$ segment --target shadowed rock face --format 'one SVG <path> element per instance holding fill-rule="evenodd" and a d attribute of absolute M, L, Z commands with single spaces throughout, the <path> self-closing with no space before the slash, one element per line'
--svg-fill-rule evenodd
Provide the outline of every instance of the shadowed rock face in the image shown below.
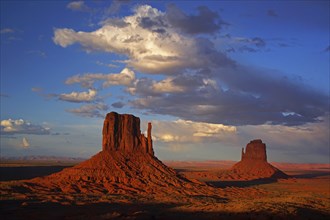
<path fill-rule="evenodd" d="M 246 147 L 245 154 L 244 151 L 244 147 L 242 150 L 242 155 L 241 160 L 256 160 L 263 161 L 267 162 L 266 148 L 266 144 L 262 143 L 263 142 L 259 139 L 255 140 L 252 140 Z"/>
<path fill-rule="evenodd" d="M 129 114 L 119 114 L 115 112 L 110 112 L 112 113 L 108 113 L 104 121 L 103 130 L 102 151 L 116 151 L 127 152 L 140 151 L 154 155 L 151 136 L 151 123 L 148 123 L 148 135 L 147 139 L 141 132 L 140 127 L 140 120 L 139 118 Z"/>
<path fill-rule="evenodd" d="M 260 139 L 256 139 L 249 142 L 246 147 L 245 152 L 243 147 L 242 152 L 241 161 L 235 164 L 230 170 L 231 174 L 235 176 L 239 179 L 247 179 L 252 180 L 250 179 L 273 178 L 287 178 L 288 176 L 284 173 L 267 162 L 266 148 L 266 144 L 261 141 Z"/>

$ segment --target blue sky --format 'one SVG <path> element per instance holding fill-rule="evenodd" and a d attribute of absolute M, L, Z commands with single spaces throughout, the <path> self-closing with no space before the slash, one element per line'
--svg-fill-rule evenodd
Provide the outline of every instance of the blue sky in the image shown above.
<path fill-rule="evenodd" d="M 267 144 L 268 158 L 272 161 L 295 162 L 329 162 L 329 1 L 321 1 L 157 1 L 1 1 L 1 156 L 47 155 L 88 157 L 101 150 L 101 132 L 104 115 L 108 112 L 130 113 L 142 118 L 142 131 L 146 130 L 147 121 L 153 122 L 154 147 L 157 157 L 166 160 L 239 160 L 241 148 L 252 139 L 260 138 Z"/>

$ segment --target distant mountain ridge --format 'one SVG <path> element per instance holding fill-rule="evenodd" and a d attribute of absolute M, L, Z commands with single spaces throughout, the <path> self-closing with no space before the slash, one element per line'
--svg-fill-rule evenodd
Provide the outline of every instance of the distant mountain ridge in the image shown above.
<path fill-rule="evenodd" d="M 16 160 L 23 161 L 81 161 L 86 160 L 86 158 L 78 157 L 73 157 L 55 156 L 46 156 L 36 155 L 33 155 L 29 156 L 4 156 L 0 157 L 0 160 L 3 161 L 18 161 Z"/>

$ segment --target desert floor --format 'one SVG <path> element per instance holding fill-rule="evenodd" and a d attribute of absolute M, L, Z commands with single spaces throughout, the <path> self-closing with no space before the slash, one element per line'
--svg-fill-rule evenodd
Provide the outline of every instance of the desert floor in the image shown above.
<path fill-rule="evenodd" d="M 196 179 L 214 187 L 214 195 L 184 196 L 159 195 L 155 196 L 150 196 L 115 194 L 94 195 L 90 194 L 68 194 L 56 192 L 46 195 L 36 195 L 19 189 L 19 180 L 42 176 L 56 172 L 74 164 L 58 163 L 40 163 L 36 162 L 30 163 L 17 161 L 9 163 L 2 163 L 0 167 L 1 187 L 1 197 L 0 201 L 1 219 L 330 219 L 330 169 L 329 164 L 273 164 L 291 176 L 289 179 L 271 180 L 272 179 L 258 180 L 231 179 L 223 173 L 235 163 L 231 161 L 183 162 L 168 161 L 164 162 L 189 179 Z M 15 193 L 6 193 L 6 186 L 18 186 Z"/>

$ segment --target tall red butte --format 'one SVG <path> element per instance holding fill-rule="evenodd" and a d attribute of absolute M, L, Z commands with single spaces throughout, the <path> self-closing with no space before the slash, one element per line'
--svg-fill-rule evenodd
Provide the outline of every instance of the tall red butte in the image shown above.
<path fill-rule="evenodd" d="M 151 123 L 148 124 L 147 137 L 142 134 L 140 128 L 140 119 L 130 114 L 119 114 L 115 112 L 111 112 L 106 115 L 103 128 L 102 151 L 95 155 L 91 158 L 73 167 L 64 169 L 60 172 L 44 177 L 36 178 L 28 181 L 34 185 L 31 190 L 48 191 L 59 191 L 67 193 L 100 193 L 131 194 L 129 195 L 144 194 L 150 195 L 157 194 L 187 194 L 191 195 L 209 192 L 210 188 L 199 183 L 194 183 L 177 174 L 174 170 L 166 166 L 159 160 L 154 155 L 151 131 L 152 128 Z"/>
<path fill-rule="evenodd" d="M 258 139 L 257 140 L 253 140 L 248 143 L 244 153 L 244 147 L 242 150 L 241 161 L 237 163 L 231 168 L 231 172 L 237 175 L 241 178 L 246 179 L 251 179 L 274 178 L 286 178 L 288 177 L 285 173 L 278 169 L 273 166 L 267 162 L 266 145 L 262 140 Z"/>
<path fill-rule="evenodd" d="M 111 152 L 116 151 L 121 151 L 127 153 L 138 151 L 152 155 L 154 155 L 153 149 L 152 142 L 151 132 L 152 126 L 150 122 L 148 124 L 147 138 L 141 133 L 140 128 L 140 119 L 132 115 L 124 114 L 122 115 L 114 112 L 110 112 L 106 117 L 104 121 L 103 129 L 102 150 Z"/>

